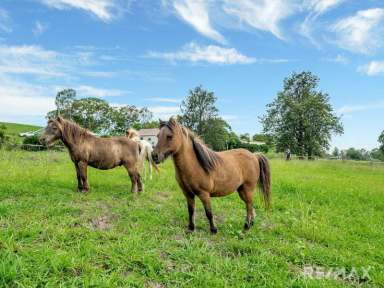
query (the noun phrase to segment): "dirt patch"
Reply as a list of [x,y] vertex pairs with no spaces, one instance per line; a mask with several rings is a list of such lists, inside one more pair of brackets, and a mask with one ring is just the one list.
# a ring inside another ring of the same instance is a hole
[[111,214],[107,215],[103,215],[99,217],[91,219],[90,222],[92,229],[97,230],[108,230],[112,228],[117,219],[117,216],[114,214]]
[[169,193],[162,191],[158,191],[156,194],[156,196],[160,197],[158,198],[166,199],[170,197]]
[[162,284],[154,281],[148,281],[145,283],[145,287],[148,288],[164,288],[166,287]]
[[275,229],[276,228],[276,224],[273,223],[273,222],[266,219],[265,220],[261,222],[260,226],[262,230],[266,231],[271,230],[271,231]]
[[89,222],[90,225],[93,230],[108,230],[112,228],[117,221],[118,217],[119,216],[111,212],[111,208],[109,204],[103,203],[98,204],[100,210],[102,210],[102,214],[100,216],[96,217],[90,219]]

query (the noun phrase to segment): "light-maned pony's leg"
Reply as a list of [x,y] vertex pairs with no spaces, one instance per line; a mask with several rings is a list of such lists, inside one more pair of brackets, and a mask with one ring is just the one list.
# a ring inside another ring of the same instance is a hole
[[143,156],[141,160],[141,164],[142,162],[141,166],[143,167],[144,173],[144,179],[148,178],[147,177],[147,173],[145,157],[145,153],[144,151]]
[[147,151],[146,153],[147,155],[146,160],[148,160],[149,170],[149,175],[151,181],[152,179],[152,158],[151,154],[152,152],[152,148],[149,146],[147,146],[146,151]]

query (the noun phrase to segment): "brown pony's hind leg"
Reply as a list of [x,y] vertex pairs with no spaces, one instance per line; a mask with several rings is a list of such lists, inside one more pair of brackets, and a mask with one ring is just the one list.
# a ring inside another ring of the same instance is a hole
[[212,209],[211,207],[210,194],[206,192],[203,192],[198,195],[198,196],[201,201],[202,201],[206,214],[207,217],[209,221],[211,234],[212,233],[215,234],[217,233],[217,229],[214,223],[213,218]]
[[80,170],[78,164],[79,163],[75,163],[76,172],[78,184],[78,189],[77,187],[78,192],[82,192],[83,188],[83,185],[81,177]]
[[248,230],[249,229],[253,226],[254,221],[254,217],[253,198],[253,191],[256,187],[250,187],[244,184],[238,189],[238,192],[241,199],[245,202],[246,206],[246,210],[247,214],[246,219],[244,226],[244,229]]
[[143,190],[141,179],[140,175],[137,169],[138,168],[133,168],[128,165],[125,165],[125,167],[128,173],[131,180],[131,185],[132,183],[131,189],[132,193],[142,192]]
[[78,166],[80,177],[82,183],[82,187],[81,192],[87,192],[89,191],[89,187],[87,179],[87,163],[85,162],[78,162]]

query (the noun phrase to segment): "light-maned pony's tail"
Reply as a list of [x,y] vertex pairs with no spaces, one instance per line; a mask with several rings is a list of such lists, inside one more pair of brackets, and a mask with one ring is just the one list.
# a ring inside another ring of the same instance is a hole
[[140,169],[140,159],[142,151],[142,147],[141,147],[140,143],[139,143],[135,141],[133,141],[136,145],[136,163],[137,169]]
[[147,156],[148,158],[149,164],[153,166],[152,167],[158,172],[156,173],[160,173],[160,169],[159,168],[156,164],[152,157],[152,152],[149,152]]
[[259,182],[258,184],[261,189],[265,206],[266,209],[269,210],[271,206],[271,172],[269,162],[265,155],[261,154],[256,154],[259,163],[260,173]]

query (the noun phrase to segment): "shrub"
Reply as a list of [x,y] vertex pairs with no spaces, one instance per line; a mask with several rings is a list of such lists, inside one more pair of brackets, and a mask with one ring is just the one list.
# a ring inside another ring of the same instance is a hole
[[7,137],[5,133],[6,127],[4,125],[0,125],[0,148],[7,142],[8,138],[8,135]]
[[48,149],[44,146],[40,144],[38,135],[32,135],[34,136],[30,136],[23,139],[23,142],[21,147],[23,150],[34,151],[39,151]]

